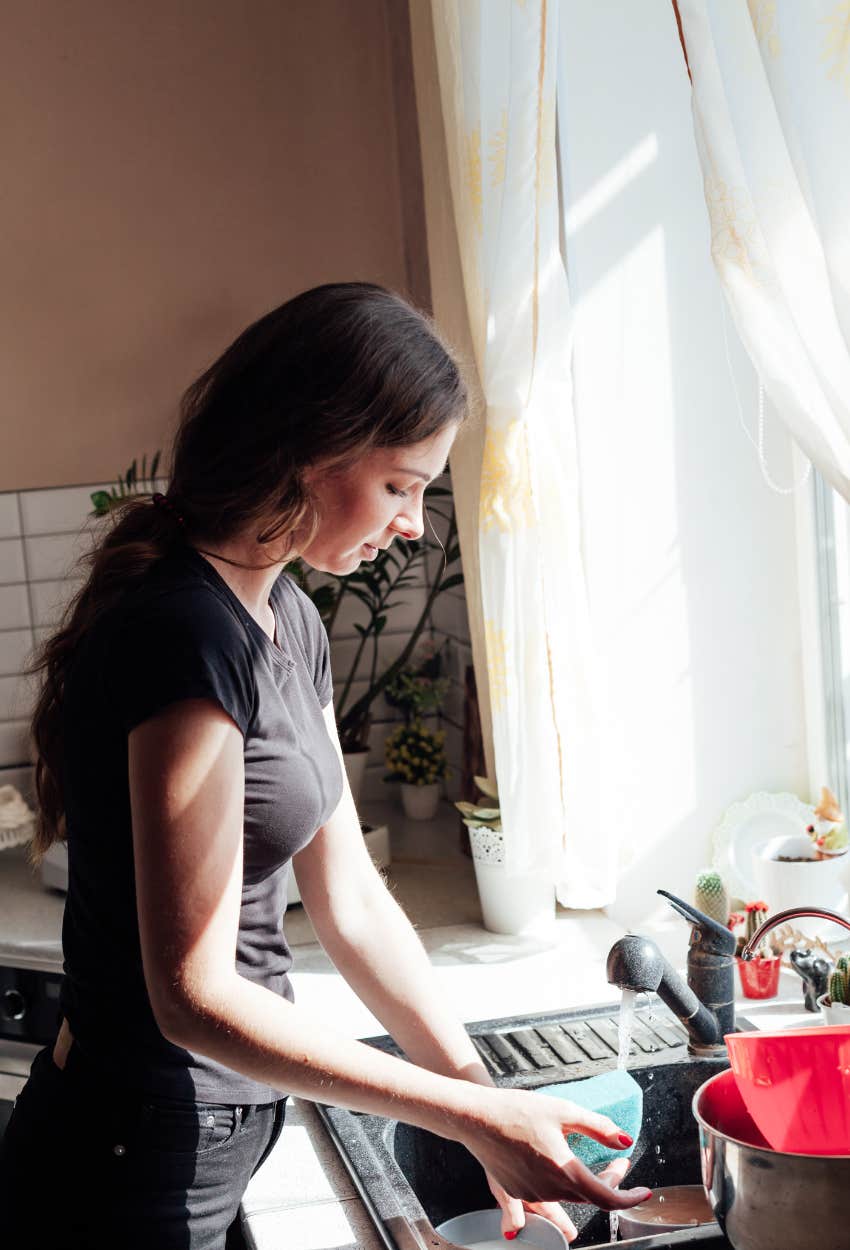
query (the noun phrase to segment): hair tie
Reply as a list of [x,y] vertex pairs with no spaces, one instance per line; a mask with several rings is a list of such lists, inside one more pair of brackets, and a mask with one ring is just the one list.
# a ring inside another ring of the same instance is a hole
[[184,526],[185,522],[184,518],[174,504],[166,495],[161,492],[154,492],[152,496],[152,502],[155,508],[168,513],[180,526]]

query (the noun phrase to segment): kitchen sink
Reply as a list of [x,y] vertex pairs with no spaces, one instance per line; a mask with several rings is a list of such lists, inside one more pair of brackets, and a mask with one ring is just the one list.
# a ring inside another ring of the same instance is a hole
[[[319,1112],[387,1250],[430,1250],[445,1244],[433,1231],[442,1221],[472,1210],[495,1206],[479,1164],[463,1146],[404,1123],[321,1105]],[[628,1069],[644,1090],[644,1115],[627,1183],[657,1187],[701,1182],[698,1131],[691,1112],[692,1096],[701,1083],[727,1064],[725,1059],[692,1058],[687,1051],[687,1038],[678,1021],[661,1004],[636,1011]],[[476,1048],[499,1086],[531,1089],[555,1082],[586,1078],[617,1066],[617,1009],[607,1006],[567,1013],[482,1022],[467,1026]],[[616,1243],[646,1250],[670,1246],[718,1250],[729,1245],[716,1226]],[[610,1246],[609,1216],[589,1205],[564,1204],[580,1232],[575,1247]],[[402,1054],[389,1037],[368,1039],[371,1045],[397,1055]]]

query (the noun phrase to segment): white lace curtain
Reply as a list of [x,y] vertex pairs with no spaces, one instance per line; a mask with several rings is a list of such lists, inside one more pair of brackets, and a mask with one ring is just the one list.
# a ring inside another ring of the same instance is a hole
[[434,31],[455,218],[475,357],[486,405],[483,464],[475,480],[452,478],[456,499],[477,503],[482,619],[487,660],[495,757],[508,871],[547,869],[565,906],[591,907],[610,902],[614,895],[615,853],[611,840],[599,837],[598,802],[600,776],[593,652],[581,555],[576,444],[571,392],[569,291],[560,251],[555,119],[559,0],[432,0]]
[[850,2],[835,0],[678,0],[683,40],[693,84],[693,114],[711,230],[711,253],[735,322],[769,399],[802,449],[843,496],[850,501],[850,49]]

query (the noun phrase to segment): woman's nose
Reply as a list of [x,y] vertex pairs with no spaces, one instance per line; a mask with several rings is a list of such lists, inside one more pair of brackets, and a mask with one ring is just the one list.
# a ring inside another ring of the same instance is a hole
[[393,527],[400,537],[409,540],[420,539],[424,533],[424,525],[421,505],[418,510],[414,511],[410,509],[398,515],[393,522]]

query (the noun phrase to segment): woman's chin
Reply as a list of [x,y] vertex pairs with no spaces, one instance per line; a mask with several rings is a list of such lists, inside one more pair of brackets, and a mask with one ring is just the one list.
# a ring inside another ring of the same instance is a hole
[[321,557],[312,558],[302,554],[301,559],[317,572],[324,573],[335,576],[345,576],[354,572],[365,558],[361,551],[339,556],[328,555]]

